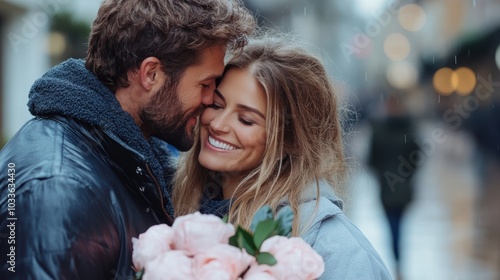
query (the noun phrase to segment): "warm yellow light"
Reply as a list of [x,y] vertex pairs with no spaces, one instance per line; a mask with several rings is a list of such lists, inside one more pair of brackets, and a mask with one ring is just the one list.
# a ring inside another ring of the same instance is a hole
[[454,71],[452,77],[451,81],[454,86],[457,93],[464,96],[470,94],[474,89],[476,85],[476,77],[474,72],[469,68],[465,67],[461,67]]
[[421,29],[425,25],[426,19],[426,14],[422,7],[418,5],[414,4],[408,4],[401,7],[399,11],[398,18],[401,26],[405,29],[409,31],[417,31]]
[[384,51],[387,56],[392,60],[396,61],[400,61],[406,58],[410,51],[410,45],[409,41],[403,34],[399,33],[390,33],[386,38],[384,42]]
[[452,94],[455,89],[455,86],[453,85],[452,78],[454,71],[450,68],[445,67],[440,69],[434,74],[433,79],[433,85],[436,91],[442,95],[446,96]]
[[475,74],[470,68],[466,67],[461,67],[455,70],[446,67],[438,70],[434,75],[433,80],[433,84],[436,91],[441,94],[446,96],[456,92],[457,94],[465,96],[469,94],[473,91],[475,87],[477,82]]

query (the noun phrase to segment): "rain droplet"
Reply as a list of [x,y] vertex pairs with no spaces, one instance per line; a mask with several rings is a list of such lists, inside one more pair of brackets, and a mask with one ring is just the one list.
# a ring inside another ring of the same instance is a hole
[[407,138],[406,134],[404,135],[405,145],[407,142]]
[[304,16],[308,15],[307,14],[307,9],[308,8],[304,7]]
[[365,72],[365,80],[367,83],[368,79],[367,72]]
[[457,56],[455,54],[455,64],[457,64]]

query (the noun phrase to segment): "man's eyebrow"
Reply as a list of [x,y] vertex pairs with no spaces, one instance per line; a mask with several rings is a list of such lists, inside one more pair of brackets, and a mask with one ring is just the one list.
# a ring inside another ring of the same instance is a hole
[[222,75],[218,74],[214,74],[210,75],[206,77],[201,79],[203,81],[215,79],[218,79],[222,77]]

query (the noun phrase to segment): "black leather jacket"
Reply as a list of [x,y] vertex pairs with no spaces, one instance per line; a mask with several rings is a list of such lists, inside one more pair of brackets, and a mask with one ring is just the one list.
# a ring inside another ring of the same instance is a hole
[[132,279],[132,237],[136,237],[154,224],[163,223],[171,224],[172,220],[165,211],[160,188],[145,158],[139,153],[128,146],[113,134],[97,127],[75,121],[67,117],[38,117],[28,122],[0,152],[0,279]]

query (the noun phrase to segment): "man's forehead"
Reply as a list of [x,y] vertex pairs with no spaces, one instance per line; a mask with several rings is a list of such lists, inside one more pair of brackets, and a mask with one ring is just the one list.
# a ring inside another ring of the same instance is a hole
[[226,46],[216,45],[214,46],[208,47],[197,52],[197,64],[212,63],[216,62],[214,61],[220,61],[223,65],[226,52]]

